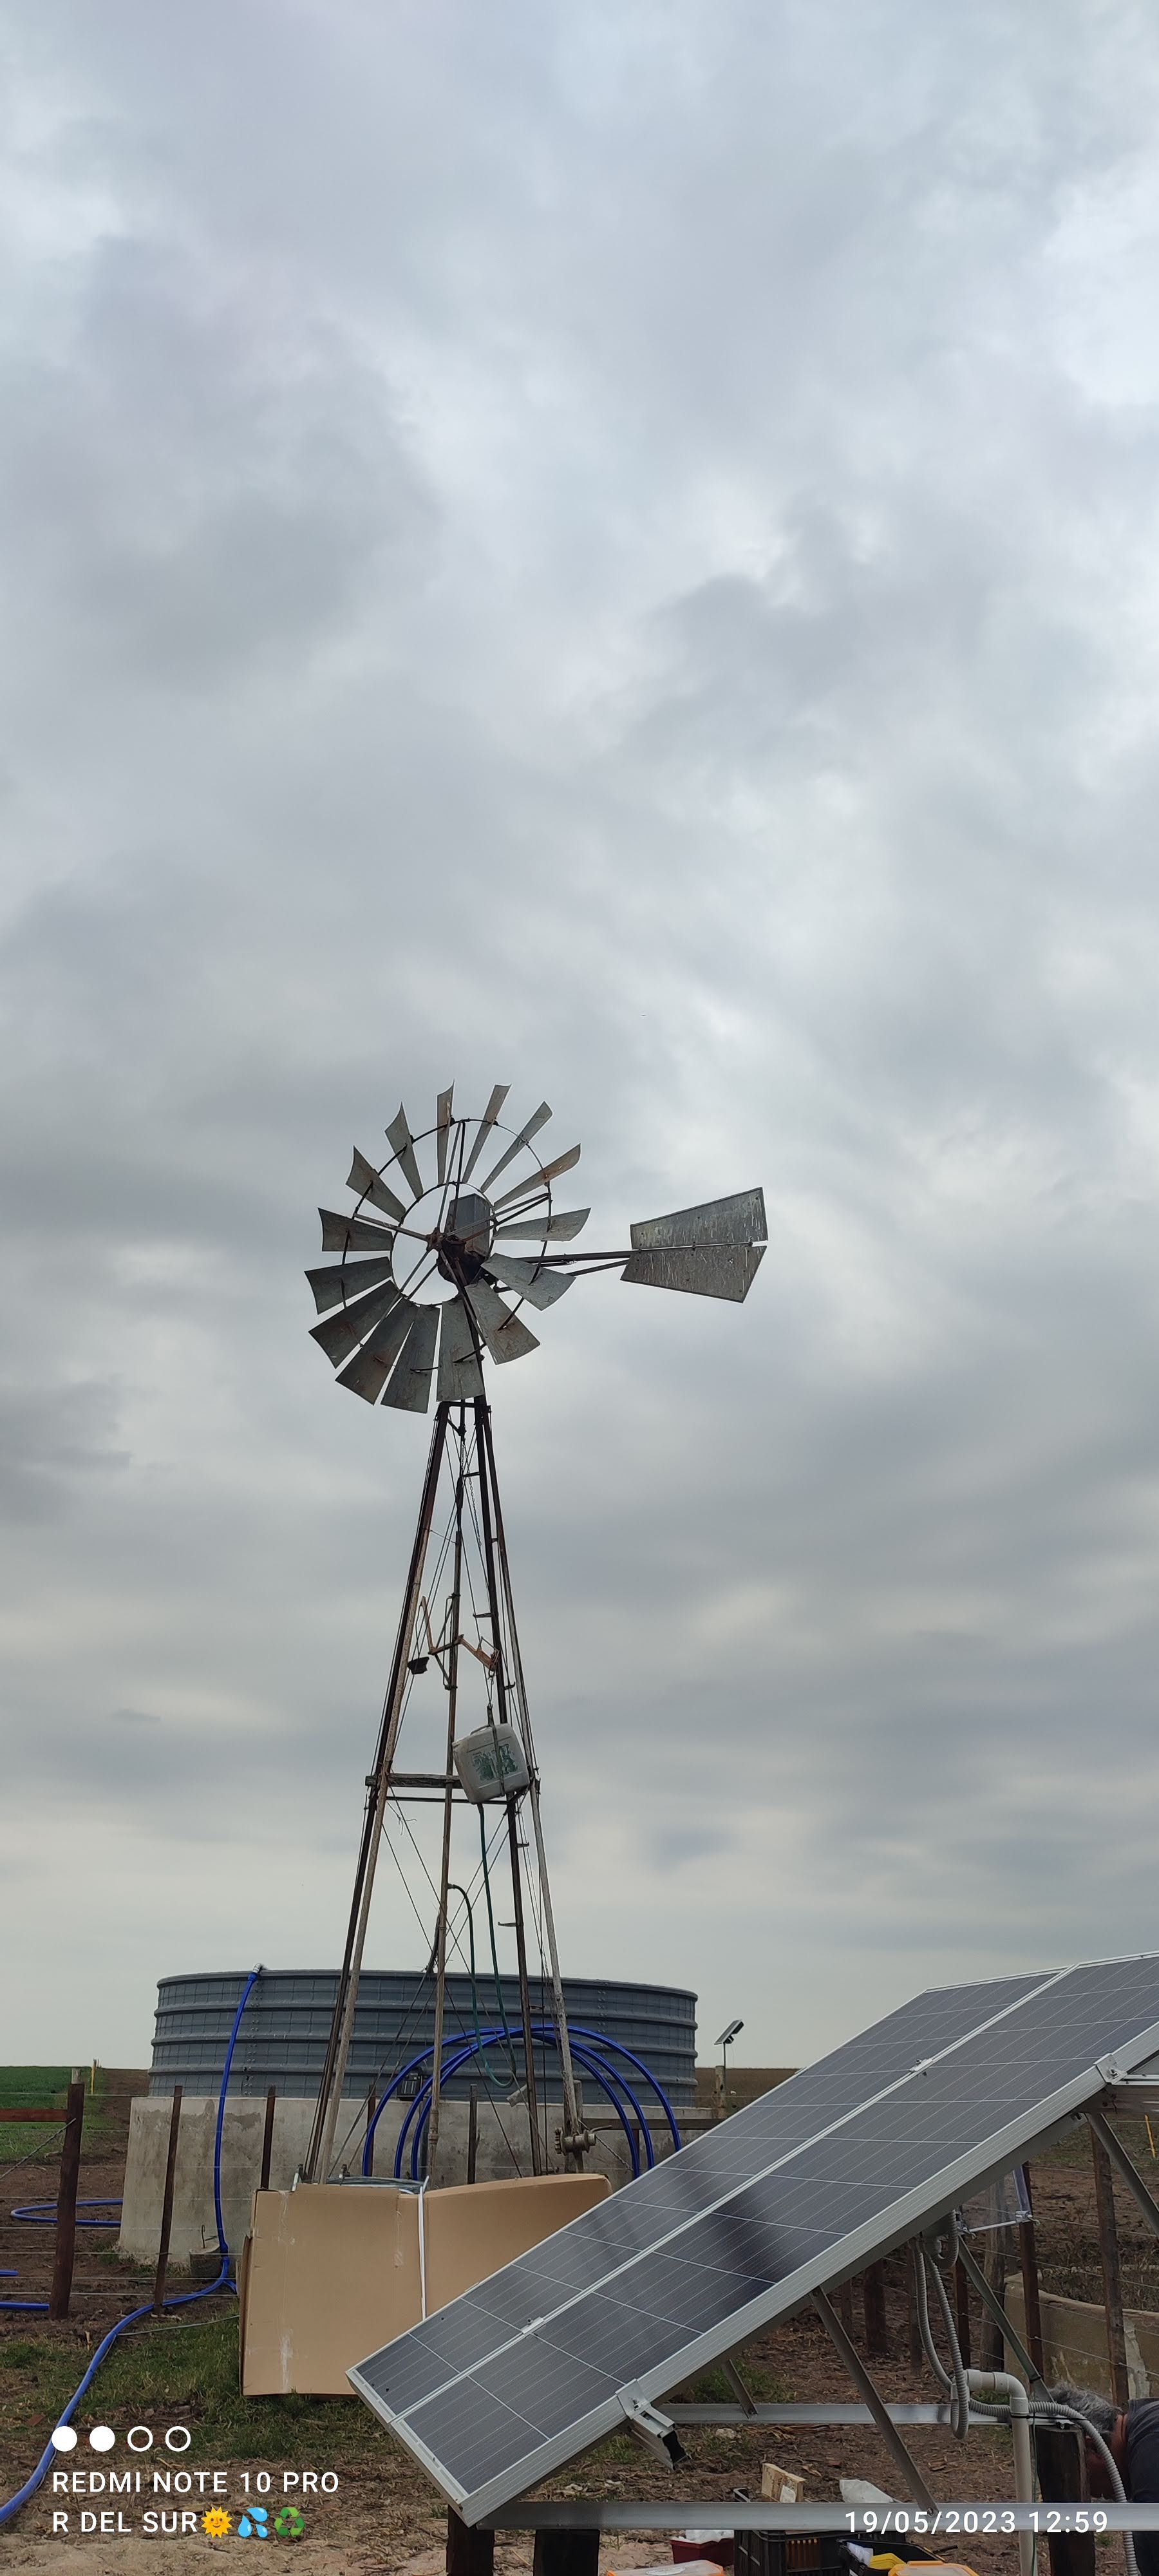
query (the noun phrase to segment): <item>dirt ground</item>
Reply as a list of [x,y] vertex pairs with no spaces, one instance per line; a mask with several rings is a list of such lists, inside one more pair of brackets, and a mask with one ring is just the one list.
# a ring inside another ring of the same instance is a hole
[[[676,2478],[662,2472],[626,2439],[607,2444],[541,2490],[545,2495],[696,2499],[691,2521],[727,2527],[729,2501],[759,2494],[763,2458],[802,2473],[808,2497],[836,2499],[841,2476],[866,2477],[889,2491],[897,2480],[873,2428],[687,2430],[688,2461]],[[336,2495],[288,2493],[302,2508],[307,2528],[299,2540],[268,2538],[263,2563],[271,2576],[441,2576],[445,2565],[446,2509],[405,2452],[379,2435],[373,2460],[341,2457]],[[54,2498],[47,2484],[0,2537],[0,2564],[46,2576],[75,2576],[78,2550],[87,2576],[140,2576],[168,2534],[147,2538],[139,2527],[143,2508],[177,2509],[176,2497],[114,2499],[112,2526],[83,2534],[75,2527],[78,2510],[108,2511],[108,2499]],[[1078,2139],[1034,2169],[1035,2210],[1042,2286],[1087,2299],[1102,2297],[1089,2153]],[[41,2349],[62,2345],[81,2370],[104,2330],[149,2291],[107,2259],[108,2238],[91,2233],[81,2241],[70,2321],[0,2314],[0,2345],[31,2333]],[[808,2311],[749,2346],[745,2361],[766,2391],[789,2400],[848,2402],[852,2393],[818,2320]],[[1013,2493],[1009,2436],[1001,2432],[973,2434],[967,2450],[937,2428],[914,2428],[908,2439],[935,2495],[1001,2501]],[[52,2171],[0,2178],[0,2264],[18,2268],[21,2279],[3,2286],[14,2295],[45,2296],[53,2231],[16,2225],[7,2214],[16,2199],[48,2197]],[[35,2465],[55,2415],[38,2412],[34,2374],[0,2373],[15,2393],[0,2400],[0,2495],[11,2495]],[[933,2397],[928,2368],[911,2357],[913,2328],[905,2266],[900,2255],[885,2266],[889,2355],[872,2366],[884,2396],[897,2400]],[[1125,2300],[1131,2306],[1159,2308],[1158,2247],[1125,2191],[1116,2191]],[[283,2502],[284,2462],[222,2461],[225,2493],[182,2496],[179,2509],[199,2515],[216,2502],[236,2522],[245,2504],[244,2475],[270,2474],[264,2499],[271,2519]],[[670,2557],[667,2534],[608,2535],[601,2548],[601,2570],[663,2565]],[[1014,2542],[971,2540],[969,2562],[984,2576],[1017,2568]],[[513,2576],[532,2564],[531,2535],[499,2536],[496,2553],[497,2576]],[[228,2555],[237,2535],[212,2539],[199,2528],[178,2533],[184,2563]],[[120,2171],[116,2159],[84,2168],[83,2194],[119,2191]],[[83,2444],[89,2423],[102,2420],[98,2384],[78,2416],[83,2446],[64,2466],[98,2465]],[[1107,2542],[1099,2560],[1118,2575],[1119,2545]],[[53,2534],[53,2510],[70,2513],[69,2535]],[[973,2309],[974,2361],[981,2359],[982,2320]],[[854,2290],[855,2340],[865,2349],[860,2303]],[[321,2473],[333,2464],[320,2455],[312,2464]],[[118,2513],[136,2527],[118,2531]]]

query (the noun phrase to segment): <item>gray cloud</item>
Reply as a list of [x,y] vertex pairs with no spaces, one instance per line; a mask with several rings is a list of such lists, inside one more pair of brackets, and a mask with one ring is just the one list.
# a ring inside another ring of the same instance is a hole
[[[807,2054],[927,1979],[1151,1942],[1157,1312],[1153,551],[1159,397],[1148,311],[1158,44],[1137,7],[923,15],[909,4],[555,9],[210,6],[195,22],[128,0],[59,4],[13,26],[1,496],[9,638],[2,687],[5,1367],[5,1703],[15,1939],[33,1887],[48,1900],[6,2053],[139,2059],[157,1975],[175,1968],[334,1956],[427,1433],[341,1401],[305,1335],[316,1208],[404,1098],[550,1098],[607,1240],[634,1217],[763,1179],[771,1249],[743,1311],[584,1284],[547,1319],[542,1353],[496,1387],[498,1430],[567,1961],[697,1985],[708,2032],[739,2010],[754,2058]],[[407,1899],[388,1869],[376,1942],[383,1959],[418,1955]]]

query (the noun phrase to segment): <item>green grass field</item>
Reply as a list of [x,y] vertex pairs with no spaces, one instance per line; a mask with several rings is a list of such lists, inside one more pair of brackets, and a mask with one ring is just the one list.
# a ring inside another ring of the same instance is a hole
[[71,2075],[70,2067],[0,2066],[0,2108],[33,2107],[63,2107]]
[[[119,2431],[139,2421],[180,2419],[196,2429],[198,2456],[289,2463],[314,2450],[334,2466],[368,2464],[391,2453],[389,2438],[359,2401],[293,2396],[246,2398],[238,2386],[238,2315],[235,2302],[214,2301],[215,2313],[129,2329],[102,2367],[99,2383],[99,2416]],[[74,2349],[23,2336],[0,2343],[0,2407],[8,2444],[22,2445],[31,2459],[77,2383],[84,2360]],[[694,2384],[701,2401],[728,2400],[731,2392],[722,2372],[711,2372]],[[768,2373],[753,2368],[746,2373],[756,2395],[770,2403],[788,2394]],[[607,2457],[633,2456],[630,2439],[607,2444]]]
[[[72,2071],[68,2066],[0,2066],[0,2110],[31,2109],[64,2109]],[[63,2129],[39,2122],[26,2125],[6,2120],[0,2123],[0,2171],[17,2164],[58,2165]],[[86,2155],[98,2155],[113,2135],[103,2111],[101,2069],[97,2067],[97,2093],[86,2098],[83,2145]],[[84,2068],[82,2074],[87,2085],[91,2070]]]
[[[293,2460],[314,2437],[330,2462],[363,2461],[388,2447],[388,2438],[357,2401],[297,2397],[245,2398],[238,2387],[238,2317],[236,2304],[217,2301],[217,2313],[186,2324],[174,2319],[129,2330],[102,2365],[99,2382],[99,2415],[119,2430],[161,2414],[196,2427],[198,2454],[222,2459]],[[85,2358],[74,2349],[23,2337],[0,2342],[0,2403],[10,2444],[26,2429],[28,2455],[43,2447],[45,2433],[76,2386]]]

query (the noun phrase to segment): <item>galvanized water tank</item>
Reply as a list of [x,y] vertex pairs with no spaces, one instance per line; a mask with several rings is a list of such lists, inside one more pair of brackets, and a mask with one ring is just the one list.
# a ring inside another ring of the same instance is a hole
[[[231,2075],[230,2095],[263,2094],[273,2085],[282,2096],[316,2096],[338,1983],[337,1971],[263,1971],[243,2014]],[[695,2103],[696,1995],[688,1990],[619,1981],[564,1978],[568,2026],[585,2025],[620,2043],[644,2061],[677,2108]],[[187,2095],[215,2093],[247,1971],[169,1977],[159,1981],[150,2092],[165,2095],[179,2082]],[[344,2091],[351,2095],[381,2094],[393,2076],[434,2040],[434,1978],[422,1969],[363,1972]],[[493,1976],[455,1974],[446,1979],[445,2034],[468,2042],[474,2037],[476,2009],[482,2029],[507,2023],[512,2045],[487,2054],[499,2082],[523,2081],[518,1982],[504,1976],[500,1995]],[[533,2021],[551,2021],[550,1990],[545,1980],[530,1978]],[[546,2049],[536,2071],[539,2097],[556,2095],[554,2052]],[[475,2063],[449,2084],[448,2092],[463,2099],[480,2079]],[[637,2078],[625,2059],[612,2056],[635,2088]]]

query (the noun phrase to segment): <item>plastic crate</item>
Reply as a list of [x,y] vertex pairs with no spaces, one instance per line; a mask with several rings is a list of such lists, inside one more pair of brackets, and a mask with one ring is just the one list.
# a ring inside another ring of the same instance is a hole
[[842,2535],[833,2533],[817,2534],[737,2529],[734,2542],[734,2576],[849,2576],[850,2562]]

